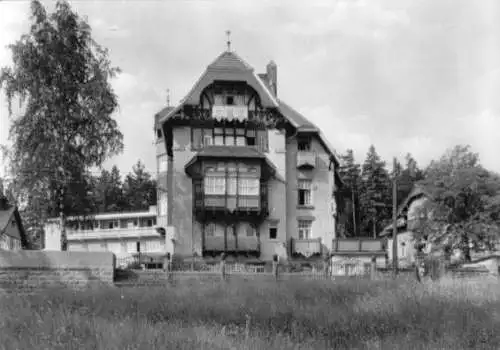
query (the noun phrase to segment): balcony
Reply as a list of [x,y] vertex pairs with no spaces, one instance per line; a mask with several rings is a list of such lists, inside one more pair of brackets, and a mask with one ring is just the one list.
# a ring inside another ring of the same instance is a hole
[[321,247],[321,238],[312,238],[310,239],[292,239],[292,255],[297,256],[301,256],[308,257],[316,255],[321,255],[322,250]]
[[243,121],[248,119],[248,106],[224,105],[217,105],[212,107],[212,117],[216,120],[234,120],[234,119],[238,120]]
[[346,238],[342,239],[334,239],[332,246],[332,253],[335,255],[381,255],[385,254],[385,247],[383,239],[363,238]]
[[193,203],[195,212],[202,220],[202,216],[208,212],[224,215],[231,214],[243,216],[247,215],[266,216],[268,211],[268,188],[266,183],[260,183],[260,195],[236,195],[212,195],[204,194],[200,184],[199,189],[195,191]]
[[146,237],[161,237],[154,227],[136,227],[134,228],[128,228],[106,229],[84,230],[80,230],[76,231],[67,229],[67,238],[69,241],[74,240],[101,239],[110,239]]
[[205,236],[204,241],[204,252],[210,252],[217,253],[228,252],[247,253],[258,252],[260,247],[259,242],[259,238],[255,236],[255,237],[238,236],[228,235],[226,239],[224,236]]
[[297,168],[314,168],[318,165],[316,163],[317,157],[316,153],[312,151],[298,151],[297,156]]

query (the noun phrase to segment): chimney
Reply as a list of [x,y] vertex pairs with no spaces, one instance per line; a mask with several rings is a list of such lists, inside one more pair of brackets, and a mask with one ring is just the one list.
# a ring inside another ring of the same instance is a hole
[[267,64],[266,68],[266,72],[269,84],[272,92],[275,97],[277,97],[277,67],[276,63],[272,60]]

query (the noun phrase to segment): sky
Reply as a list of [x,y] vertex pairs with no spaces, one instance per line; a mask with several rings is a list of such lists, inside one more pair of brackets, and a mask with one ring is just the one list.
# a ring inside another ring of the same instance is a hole
[[[156,171],[153,124],[153,115],[166,105],[166,90],[170,89],[171,105],[182,99],[206,68],[226,47],[226,30],[231,30],[232,49],[262,74],[268,61],[274,60],[278,67],[278,97],[292,106],[321,128],[339,154],[353,148],[357,162],[362,162],[371,143],[389,165],[395,156],[402,160],[409,151],[422,167],[442,155],[446,149],[457,144],[470,144],[487,168],[500,172],[500,136],[500,2],[496,0],[340,0],[294,1],[290,0],[194,1],[70,1],[72,7],[90,22],[95,40],[109,49],[112,63],[122,69],[122,74],[111,82],[121,105],[114,115],[124,136],[125,152],[107,161],[106,168],[116,164],[123,173],[128,173],[137,160],[142,160],[151,173]],[[10,51],[4,47],[16,40],[29,28],[29,1],[0,1],[0,67],[11,64]],[[0,96],[0,144],[8,143],[9,118],[4,93]],[[53,8],[53,1],[45,1],[49,9]]]

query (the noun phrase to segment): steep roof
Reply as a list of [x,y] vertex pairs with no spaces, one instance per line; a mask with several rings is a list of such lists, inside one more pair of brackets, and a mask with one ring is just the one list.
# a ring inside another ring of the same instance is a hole
[[[405,209],[409,208],[412,202],[422,197],[430,198],[429,193],[422,187],[418,185],[414,185],[414,187],[410,193],[400,205],[397,214],[398,218],[397,225],[397,229],[405,227],[405,222],[400,221],[400,217]],[[393,227],[393,223],[388,224],[379,235],[381,237],[385,236],[392,232]]]
[[0,236],[4,233],[12,219],[15,218],[16,222],[19,229],[21,242],[23,247],[26,247],[27,243],[27,239],[26,235],[19,212],[16,206],[7,206],[7,209],[0,210]]
[[215,80],[241,81],[245,81],[257,91],[261,96],[262,103],[269,107],[275,108],[296,128],[298,132],[312,132],[317,134],[323,145],[331,155],[338,167],[339,162],[339,158],[336,152],[326,139],[319,128],[300,113],[284,102],[274,96],[269,86],[267,74],[255,74],[254,68],[233,51],[225,51],[218,56],[207,68],[190,91],[180,103],[177,107],[167,107],[163,109],[155,115],[155,122],[161,123],[170,118],[180,111],[184,104],[198,104],[202,90]]
[[315,131],[319,131],[319,129],[300,113],[287,104],[283,100],[278,100],[279,104],[279,110],[295,127],[299,129]]
[[10,206],[9,208],[4,210],[0,210],[0,236],[5,231],[13,216],[16,209],[14,206]]
[[218,56],[207,68],[207,70],[220,70],[243,71],[253,71],[253,68],[247,63],[238,55],[234,52],[229,51],[225,51]]

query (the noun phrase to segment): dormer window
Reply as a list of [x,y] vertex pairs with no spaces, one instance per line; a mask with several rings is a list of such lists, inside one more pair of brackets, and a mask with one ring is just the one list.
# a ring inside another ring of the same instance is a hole
[[234,96],[227,96],[226,99],[226,105],[234,105]]
[[311,139],[309,138],[299,138],[298,141],[298,150],[301,151],[310,151],[311,149]]

